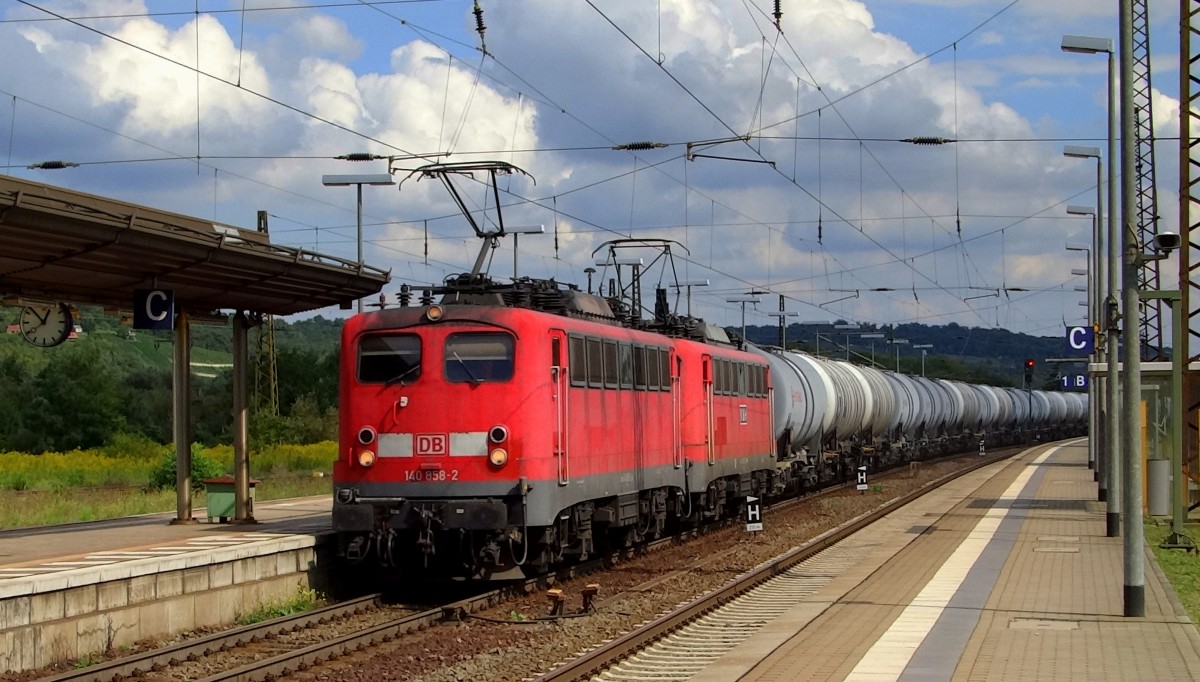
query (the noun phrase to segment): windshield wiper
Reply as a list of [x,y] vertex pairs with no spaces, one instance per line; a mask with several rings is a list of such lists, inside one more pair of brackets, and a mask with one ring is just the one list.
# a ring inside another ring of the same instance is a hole
[[471,383],[476,383],[474,384],[482,383],[482,380],[475,377],[466,364],[459,356],[456,351],[452,351],[452,354],[455,360],[461,365],[463,370],[467,375]]
[[419,369],[420,365],[416,364],[394,377],[385,381],[384,386],[386,387],[398,382],[403,386],[404,386],[403,380],[407,377],[415,372]]

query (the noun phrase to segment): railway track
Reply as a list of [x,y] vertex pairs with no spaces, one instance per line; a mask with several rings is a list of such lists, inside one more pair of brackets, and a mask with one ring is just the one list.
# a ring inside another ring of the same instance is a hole
[[[347,634],[306,646],[292,646],[273,642],[282,636],[321,626],[372,610],[404,607],[386,607],[383,594],[373,594],[293,615],[221,632],[158,649],[131,655],[43,678],[40,682],[113,682],[127,678],[170,677],[172,669],[217,655],[228,655],[240,649],[257,648],[255,662],[235,666],[198,679],[209,682],[273,680],[355,651],[448,621],[458,620],[494,605],[509,596],[528,593],[561,580],[587,574],[619,561],[622,557],[610,555],[546,576],[532,578],[432,608],[407,613]],[[648,551],[667,546],[695,533],[691,532],[654,541],[642,549]],[[263,652],[288,649],[266,657]]]
[[[199,676],[192,673],[184,676],[209,682],[236,680],[240,682],[278,679],[319,664],[442,623],[464,619],[516,595],[528,594],[571,578],[588,575],[629,558],[635,552],[625,550],[546,576],[526,580],[439,606],[384,619],[359,630],[303,646],[283,643],[282,636],[311,629],[383,606],[382,595],[375,594],[296,615],[236,629],[44,678],[50,682],[106,682],[137,677],[168,678],[182,666],[206,660],[205,668],[219,668],[218,657],[234,659],[239,649],[253,650],[256,660]],[[653,552],[742,520],[732,519],[701,530],[691,530],[657,540],[635,550],[639,555]],[[826,534],[780,561],[777,567],[763,567],[768,574],[783,572],[789,558],[806,556],[854,531],[848,528]],[[845,483],[802,498],[786,500],[771,506],[776,511],[846,487]],[[633,648],[662,636],[668,623],[655,621]],[[547,680],[582,679],[565,669],[556,669]],[[639,586],[636,591],[645,591],[671,579],[671,573]],[[729,599],[711,596],[695,602],[699,611],[711,610],[710,599]],[[738,549],[734,548],[706,557],[709,562]],[[767,602],[784,603],[784,595],[764,597]],[[883,509],[891,509],[914,498],[909,495]],[[750,610],[762,621],[762,606]],[[592,664],[591,669],[607,667],[611,662]],[[612,648],[616,643],[603,648],[613,652],[612,656],[622,655]],[[994,455],[983,462],[987,464],[1003,457]],[[723,613],[720,618],[736,618]],[[745,577],[738,582],[743,583],[752,578]],[[938,479],[939,485],[950,478]]]
[[816,591],[838,575],[856,560],[856,552],[837,546],[846,538],[924,495],[961,476],[1011,456],[1012,452],[1000,452],[981,459],[977,463],[941,477],[910,493],[897,498],[790,551],[730,581],[721,587],[689,601],[630,632],[533,678],[533,682],[572,682],[594,679],[607,681],[634,680],[685,680],[739,644],[772,619],[795,604],[798,598]]

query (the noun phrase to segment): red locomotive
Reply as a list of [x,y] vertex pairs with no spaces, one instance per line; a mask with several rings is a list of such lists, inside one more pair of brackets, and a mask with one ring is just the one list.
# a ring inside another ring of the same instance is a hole
[[[439,304],[427,293],[421,306],[391,308],[356,316],[345,324],[342,340],[340,403],[340,453],[334,469],[335,497],[333,524],[350,559],[376,554],[384,564],[404,570],[424,570],[437,577],[499,578],[541,571],[562,561],[583,559],[603,548],[625,546],[663,532],[670,519],[697,519],[733,513],[747,494],[762,493],[775,462],[767,364],[763,359],[734,347],[722,331],[692,320],[677,337],[622,325],[606,299],[541,280],[496,284],[481,276],[465,275],[443,289]],[[689,319],[663,315],[660,320],[686,326]]]

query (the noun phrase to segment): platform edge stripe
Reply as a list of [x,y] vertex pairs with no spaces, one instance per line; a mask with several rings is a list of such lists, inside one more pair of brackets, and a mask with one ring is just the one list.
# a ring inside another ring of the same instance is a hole
[[[971,569],[975,564],[1004,519],[1011,511],[1011,507],[998,509],[994,504],[985,513],[921,591],[863,656],[847,676],[845,682],[873,682],[898,679]],[[1037,456],[1029,466],[1024,467],[997,501],[1016,500],[1035,473],[1035,469],[1063,446],[1057,445]]]

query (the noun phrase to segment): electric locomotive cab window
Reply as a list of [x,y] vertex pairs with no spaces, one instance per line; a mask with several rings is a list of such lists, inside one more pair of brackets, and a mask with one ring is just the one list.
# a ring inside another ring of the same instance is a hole
[[446,381],[453,383],[475,383],[508,381],[512,378],[514,369],[514,339],[508,334],[493,332],[484,333],[455,333],[447,337],[444,349],[444,364]]
[[365,336],[359,341],[358,348],[357,374],[359,382],[370,383],[393,383],[410,384],[419,378],[421,361],[421,340],[418,336],[410,334],[380,335]]

